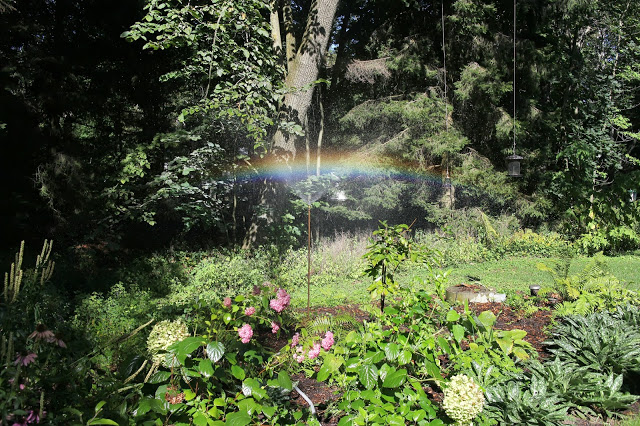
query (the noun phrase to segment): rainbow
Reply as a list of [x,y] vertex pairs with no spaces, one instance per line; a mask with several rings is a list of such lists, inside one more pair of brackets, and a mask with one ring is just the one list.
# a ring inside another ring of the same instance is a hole
[[308,165],[304,158],[298,157],[295,162],[286,163],[272,157],[248,161],[238,164],[234,172],[234,178],[238,181],[262,181],[266,179],[292,184],[306,180],[314,176],[325,177],[334,176],[338,181],[376,178],[441,186],[445,185],[445,175],[439,167],[423,168],[417,162],[399,161],[395,159],[370,156],[360,153],[348,154],[340,153],[338,154],[322,154],[320,166],[320,173],[317,173],[317,164],[313,158]]

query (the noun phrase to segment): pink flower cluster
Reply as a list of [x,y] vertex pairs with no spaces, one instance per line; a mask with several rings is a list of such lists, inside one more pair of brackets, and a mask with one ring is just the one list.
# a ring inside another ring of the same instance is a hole
[[247,307],[245,310],[245,315],[249,316],[253,315],[256,311],[256,308],[254,307]]
[[276,299],[270,299],[270,307],[274,310],[279,313],[283,311],[290,303],[290,295],[283,288],[279,288],[276,294]]
[[[320,353],[322,347],[325,351],[329,351],[335,342],[334,339],[334,335],[331,331],[327,331],[324,337],[320,343],[314,341],[312,348],[308,351],[306,355],[309,360],[317,358]],[[296,354],[293,355],[294,360],[295,360],[299,363],[303,362],[305,358],[305,354],[301,345],[299,346],[300,335],[297,332],[292,338],[291,346],[292,348],[297,346],[296,350]]]
[[308,355],[309,360],[314,359],[320,354],[320,344],[318,343],[314,343],[312,348],[309,350]]
[[251,339],[253,335],[253,331],[251,326],[248,324],[244,324],[238,331],[239,336],[241,339],[242,343],[248,343]]
[[280,326],[277,322],[273,321],[271,323],[272,333],[275,334],[277,333],[280,328]]
[[300,335],[299,333],[295,333],[292,337],[291,346],[292,348],[298,345],[299,343]]
[[232,301],[230,297],[225,297],[223,301],[223,305],[227,308],[230,308],[232,304]]
[[335,342],[334,339],[334,335],[331,331],[327,331],[324,338],[322,340],[321,345],[324,350],[329,351]]

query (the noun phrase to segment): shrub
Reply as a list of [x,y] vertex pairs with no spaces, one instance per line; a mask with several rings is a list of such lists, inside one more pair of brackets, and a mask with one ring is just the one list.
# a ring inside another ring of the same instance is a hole
[[452,378],[448,386],[444,391],[444,397],[442,406],[449,417],[460,424],[470,424],[473,419],[482,411],[484,403],[484,396],[482,391],[478,385],[472,379],[465,375],[457,375]]
[[527,255],[537,257],[564,257],[573,253],[573,248],[571,244],[557,233],[541,234],[536,233],[528,229],[518,231],[503,241],[503,249],[505,254],[518,255]]
[[196,299],[211,300],[220,299],[226,296],[233,296],[251,291],[253,287],[261,284],[268,279],[268,268],[263,257],[251,257],[244,253],[233,253],[227,254],[217,253],[195,265],[190,276],[186,277],[184,281],[174,281],[171,285],[171,292],[164,303],[178,306],[192,303]]
[[78,335],[82,336],[91,343],[93,348],[105,348],[99,364],[105,368],[119,361],[121,356],[130,353],[143,353],[144,343],[144,336],[137,335],[117,345],[109,345],[116,340],[130,333],[157,314],[156,304],[152,303],[152,299],[149,292],[135,287],[127,290],[122,283],[117,283],[112,288],[107,296],[97,293],[86,296],[78,303],[74,317],[71,322],[72,327]]

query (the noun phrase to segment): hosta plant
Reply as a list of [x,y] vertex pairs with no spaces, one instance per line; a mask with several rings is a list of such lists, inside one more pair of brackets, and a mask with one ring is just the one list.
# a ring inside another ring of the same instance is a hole
[[486,390],[485,394],[487,402],[485,409],[487,416],[500,424],[521,425],[557,425],[566,419],[568,410],[572,405],[554,392],[549,390],[547,384],[543,379],[533,376],[530,382],[523,377],[497,384]]
[[629,326],[624,322],[614,318],[606,313],[596,313],[586,316],[574,316],[565,318],[552,332],[553,338],[547,342],[550,352],[558,356],[561,360],[573,362],[578,365],[587,367],[593,371],[620,374],[640,371],[640,331]]

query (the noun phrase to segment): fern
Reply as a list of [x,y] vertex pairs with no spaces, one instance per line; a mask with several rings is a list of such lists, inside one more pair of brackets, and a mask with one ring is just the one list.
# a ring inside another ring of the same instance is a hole
[[306,323],[300,324],[304,327],[313,335],[318,335],[326,333],[327,331],[331,331],[336,335],[340,335],[345,331],[351,330],[357,327],[359,323],[351,314],[340,314],[333,316],[328,315],[317,317]]

